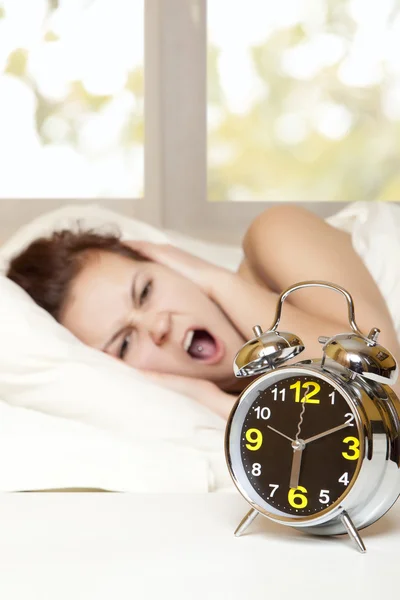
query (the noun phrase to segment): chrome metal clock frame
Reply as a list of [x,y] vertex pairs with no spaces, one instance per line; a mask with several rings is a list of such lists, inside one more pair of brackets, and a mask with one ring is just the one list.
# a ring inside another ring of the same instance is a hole
[[[397,360],[388,350],[377,343],[380,331],[374,326],[366,336],[356,325],[353,299],[345,289],[333,283],[319,280],[299,282],[282,292],[278,300],[274,321],[269,329],[264,333],[259,325],[253,327],[255,337],[247,342],[236,355],[234,362],[234,372],[237,377],[260,375],[241,394],[228,419],[225,440],[225,450],[228,467],[234,482],[239,491],[253,507],[241,522],[235,533],[239,536],[259,513],[263,514],[274,521],[322,535],[333,535],[348,532],[363,553],[366,549],[357,531],[377,521],[394,503],[400,494],[400,401],[390,386],[397,381],[399,370]],[[360,443],[360,458],[350,485],[333,504],[315,515],[306,516],[288,515],[276,509],[259,496],[248,480],[241,461],[240,441],[241,429],[250,406],[246,401],[253,389],[257,389],[262,382],[271,383],[290,373],[316,376],[333,386],[347,402],[356,419]],[[312,287],[327,288],[339,293],[346,299],[351,332],[341,333],[330,338],[322,336],[318,338],[323,347],[323,358],[304,361],[284,366],[285,362],[300,354],[305,348],[298,335],[278,329],[284,302],[291,293],[300,289]]]
[[[234,482],[239,491],[251,505],[256,512],[253,517],[260,513],[274,521],[298,528],[305,528],[315,534],[330,535],[349,533],[355,538],[358,529],[366,527],[376,521],[391,507],[398,497],[400,484],[399,440],[394,440],[391,431],[399,431],[400,415],[400,402],[387,386],[350,379],[344,380],[343,375],[326,370],[319,360],[284,366],[263,375],[249,385],[241,394],[228,420],[225,442],[225,450],[228,467]],[[360,440],[360,459],[351,483],[338,500],[316,515],[302,516],[289,516],[270,505],[254,490],[247,478],[240,458],[240,437],[244,420],[252,403],[245,404],[253,389],[267,384],[271,385],[277,380],[292,375],[316,376],[332,385],[346,400],[355,416]],[[357,542],[361,550],[365,549],[358,535]],[[356,532],[350,531],[352,524]],[[248,482],[248,486],[242,482]]]

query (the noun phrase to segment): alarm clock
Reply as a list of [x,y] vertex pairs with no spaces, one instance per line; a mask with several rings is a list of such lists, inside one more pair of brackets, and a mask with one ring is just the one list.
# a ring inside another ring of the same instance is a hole
[[[263,331],[257,324],[253,329],[255,337],[247,342],[235,356],[234,372],[237,377],[256,377],[241,393],[228,419],[225,436],[225,452],[228,469],[238,490],[252,507],[234,533],[240,536],[259,513],[280,524],[319,535],[349,534],[361,552],[365,552],[365,546],[359,532],[382,517],[396,501],[400,492],[400,401],[391,388],[398,376],[397,362],[391,353],[377,342],[380,329],[372,328],[368,335],[362,334],[355,321],[354,304],[351,295],[340,286],[324,281],[304,281],[289,288],[280,295],[273,324],[269,330]],[[278,330],[284,300],[294,291],[309,287],[328,288],[343,295],[348,304],[349,331],[330,337],[321,336],[322,357],[284,364],[304,351],[304,344],[296,334]]]

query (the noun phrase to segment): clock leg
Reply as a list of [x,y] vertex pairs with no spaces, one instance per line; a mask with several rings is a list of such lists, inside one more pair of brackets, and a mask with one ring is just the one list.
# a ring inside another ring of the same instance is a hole
[[237,528],[234,533],[235,536],[238,537],[244,533],[244,532],[250,525],[258,515],[260,513],[255,509],[251,509],[245,516],[242,520]]
[[366,548],[361,537],[360,536],[357,530],[346,511],[342,511],[341,520],[346,529],[349,536],[353,539],[357,546],[360,552],[364,553],[366,552]]

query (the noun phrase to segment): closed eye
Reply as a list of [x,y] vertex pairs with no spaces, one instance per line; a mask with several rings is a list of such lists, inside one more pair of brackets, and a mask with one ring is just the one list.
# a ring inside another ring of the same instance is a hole
[[130,339],[132,332],[129,333],[129,334],[124,337],[118,355],[120,359],[124,359],[124,357],[128,349],[129,349]]
[[[119,352],[119,358],[123,360],[129,348],[131,340],[132,329],[128,334],[124,336]],[[150,280],[145,286],[142,291],[140,295],[139,302],[141,306],[143,303],[149,295],[152,288],[152,281]]]
[[150,280],[145,286],[142,291],[140,295],[140,304],[144,303],[143,302],[148,296],[152,287],[152,281]]

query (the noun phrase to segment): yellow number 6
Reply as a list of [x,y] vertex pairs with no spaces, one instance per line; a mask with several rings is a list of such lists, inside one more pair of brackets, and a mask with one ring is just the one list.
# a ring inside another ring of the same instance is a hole
[[359,446],[360,444],[359,440],[357,438],[349,436],[344,439],[342,443],[349,444],[348,449],[349,450],[353,451],[353,454],[348,454],[348,452],[342,452],[342,455],[345,459],[350,460],[355,460],[359,458],[360,454]]
[[291,506],[297,509],[301,509],[306,507],[308,503],[307,497],[303,494],[307,494],[307,489],[301,485],[296,488],[290,488],[288,495],[288,500]]
[[256,451],[260,448],[262,444],[263,438],[261,431],[257,429],[253,428],[248,430],[247,429],[245,436],[247,441],[251,443],[247,444],[246,443],[246,448],[250,450]]

